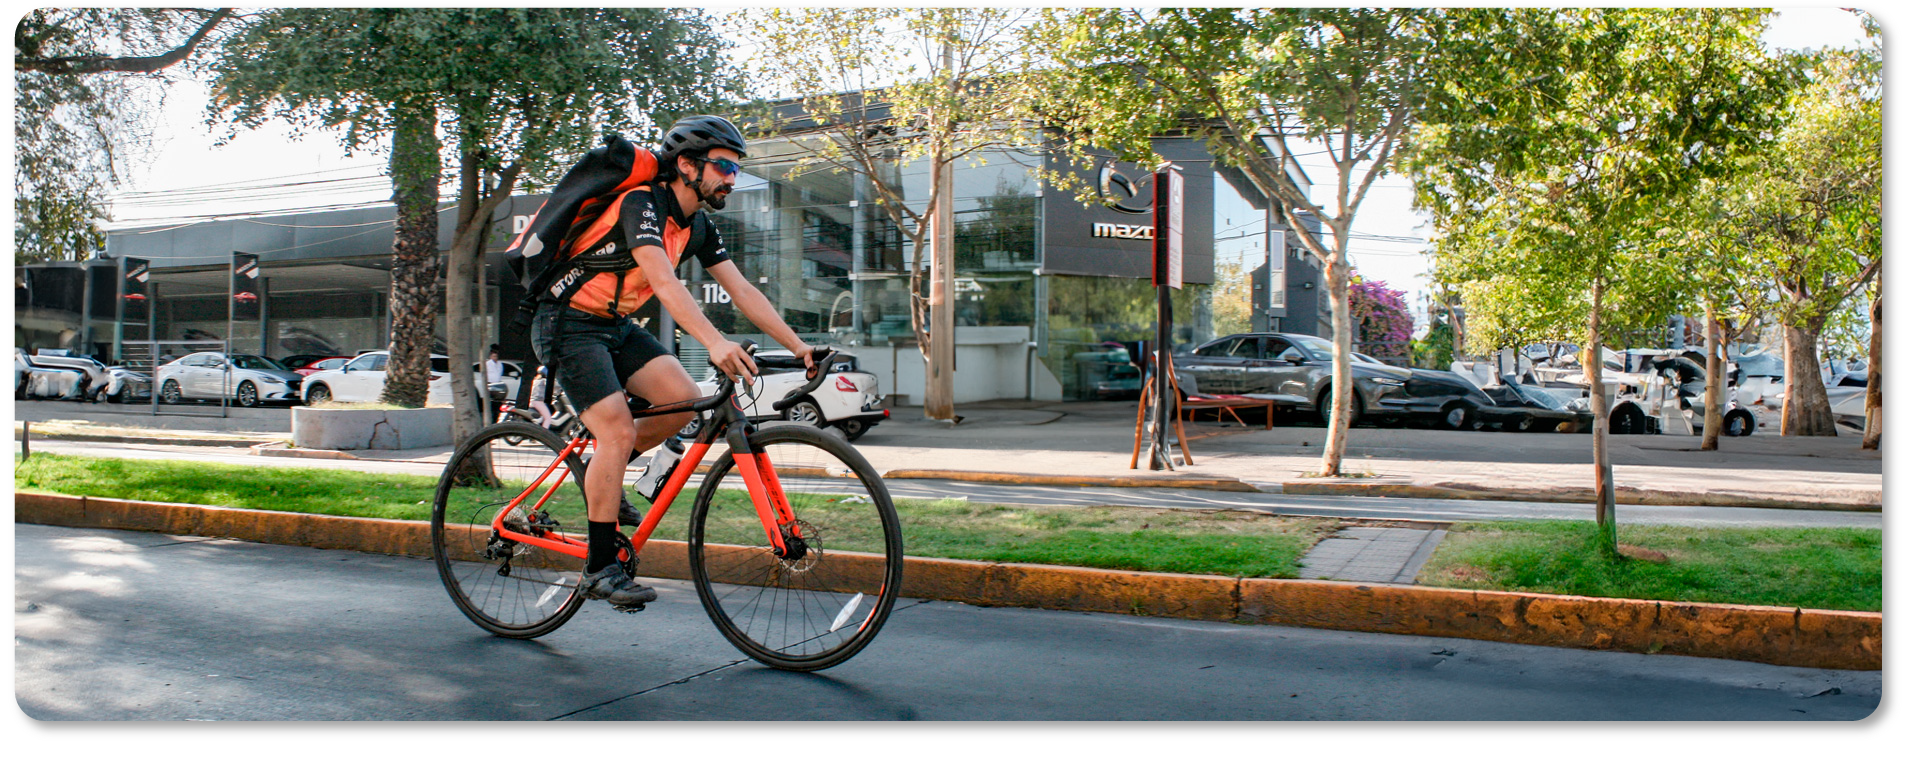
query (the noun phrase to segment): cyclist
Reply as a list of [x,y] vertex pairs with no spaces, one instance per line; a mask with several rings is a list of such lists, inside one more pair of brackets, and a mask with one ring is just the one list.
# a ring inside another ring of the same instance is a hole
[[747,150],[744,139],[734,124],[719,116],[701,115],[680,119],[666,132],[660,153],[664,160],[656,180],[624,193],[565,247],[567,269],[555,289],[576,288],[564,304],[547,293],[535,313],[531,332],[535,351],[576,406],[577,414],[596,440],[597,455],[587,462],[585,474],[588,515],[588,561],[581,584],[587,597],[626,607],[654,600],[656,592],[635,582],[615,559],[618,524],[638,525],[641,518],[622,495],[622,475],[633,454],[660,445],[692,419],[692,413],[645,417],[635,422],[621,391],[659,406],[698,397],[698,388],[674,355],[628,317],[655,295],[680,328],[706,348],[713,363],[729,375],[750,383],[757,369],[747,351],[714,328],[674,272],[682,256],[692,255],[725,290],[742,313],[764,332],[812,366],[812,350],[734,265],[705,209],[723,209]]
[[546,365],[541,365],[537,369],[530,386],[529,401],[529,407],[539,415],[536,425],[548,428],[554,419],[554,415],[545,401],[548,389],[548,371]]

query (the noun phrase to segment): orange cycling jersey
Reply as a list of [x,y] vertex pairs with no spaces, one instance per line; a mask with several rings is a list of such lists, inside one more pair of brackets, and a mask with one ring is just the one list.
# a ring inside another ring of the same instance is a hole
[[692,253],[704,268],[731,259],[707,213],[681,214],[677,200],[664,185],[643,185],[622,193],[606,211],[582,229],[568,236],[573,242],[566,250],[567,262],[572,266],[556,285],[553,293],[561,293],[578,278],[588,278],[571,297],[568,306],[602,317],[623,317],[636,311],[653,296],[653,289],[632,255],[642,246],[658,246],[665,250],[670,264],[677,266],[685,254]]

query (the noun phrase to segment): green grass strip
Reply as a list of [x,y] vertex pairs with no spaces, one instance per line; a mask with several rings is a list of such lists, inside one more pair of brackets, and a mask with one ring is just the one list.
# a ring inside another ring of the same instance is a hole
[[[1337,530],[1337,521],[1280,517],[1246,512],[1173,510],[1120,507],[1024,507],[951,500],[902,500],[895,501],[907,554],[925,557],[1247,577],[1295,578],[1301,557],[1319,539]],[[252,466],[38,454],[15,468],[17,490],[333,515],[418,520],[430,520],[437,478],[324,468]],[[725,520],[745,539],[761,532],[744,492],[718,491],[711,531]],[[832,504],[828,501],[794,506],[801,520],[854,526],[859,507]],[[698,480],[696,476],[653,536],[683,540]],[[554,517],[566,523],[579,519],[578,508],[555,501]],[[501,496],[471,493],[473,508],[501,500]],[[879,550],[877,537],[865,547],[857,537],[845,549]]]
[[1436,586],[1539,592],[1604,597],[1785,606],[1845,610],[1880,611],[1882,603],[1882,531],[1844,528],[1703,528],[1675,526],[1620,525],[1620,543],[1655,550],[1667,556],[1668,563],[1604,557],[1597,527],[1589,522],[1529,521],[1456,524],[1420,574],[1419,583]]

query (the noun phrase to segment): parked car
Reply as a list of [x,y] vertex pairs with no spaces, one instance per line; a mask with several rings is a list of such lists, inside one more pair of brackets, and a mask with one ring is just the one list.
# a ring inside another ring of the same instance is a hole
[[[813,393],[782,413],[772,410],[772,404],[807,382],[804,370],[764,369],[751,393],[742,390],[740,397],[748,402],[743,411],[749,418],[757,421],[782,419],[823,428],[838,427],[850,441],[860,437],[878,423],[891,417],[889,411],[882,409],[876,375],[859,370],[857,359],[846,357],[828,368],[830,374]],[[709,378],[697,383],[703,396],[717,393],[718,383],[709,367]],[[682,429],[681,436],[690,436],[697,431],[700,422],[697,418]],[[776,350],[759,352],[762,357],[792,357],[790,352]]]
[[271,359],[257,355],[239,354],[227,355],[220,352],[200,352],[185,356],[156,368],[154,381],[158,384],[161,402],[175,404],[188,399],[230,399],[241,407],[255,407],[267,402],[298,402],[300,398],[300,375]]
[[320,360],[339,355],[331,354],[293,354],[276,359],[280,364],[290,369],[298,370]]
[[1481,413],[1482,421],[1490,427],[1498,427],[1508,431],[1556,431],[1566,424],[1575,432],[1591,432],[1593,416],[1586,408],[1584,392],[1577,389],[1545,387],[1520,383],[1513,375],[1506,375],[1499,385],[1482,389],[1499,406]]
[[[1198,346],[1191,353],[1174,355],[1174,368],[1182,390],[1196,393],[1243,396],[1270,400],[1285,409],[1316,411],[1323,424],[1330,419],[1333,344],[1319,337],[1296,334],[1254,333],[1229,335]],[[1480,409],[1498,406],[1475,385],[1451,373],[1397,367],[1356,359],[1352,363],[1355,401],[1352,420],[1430,422],[1453,429],[1469,427]]]
[[[301,386],[301,397],[310,405],[329,401],[350,402],[376,402],[385,388],[389,353],[384,350],[361,353],[336,370],[324,370],[307,376]],[[430,371],[426,404],[431,405],[452,405],[452,386],[448,381],[450,366],[448,357],[434,353],[430,358]],[[479,385],[483,378],[475,372],[474,382]]]
[[338,369],[344,366],[353,357],[338,356],[316,358],[300,365],[287,365],[304,378],[318,372]]
[[16,346],[16,398],[55,398],[122,403],[150,399],[152,385],[150,376],[124,367],[107,365],[91,357],[73,354],[65,350],[43,349],[30,356]]
[[85,400],[89,377],[77,369],[48,367],[34,363],[23,349],[16,348],[15,377],[16,399],[40,399]]

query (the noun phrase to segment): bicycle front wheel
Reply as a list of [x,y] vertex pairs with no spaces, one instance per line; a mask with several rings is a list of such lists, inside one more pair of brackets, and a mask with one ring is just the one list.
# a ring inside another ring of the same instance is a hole
[[[490,426],[461,445],[450,460],[437,489],[431,524],[433,554],[444,586],[460,611],[483,629],[502,637],[533,638],[552,632],[573,616],[584,600],[577,586],[585,563],[582,558],[505,539],[493,529],[494,517],[533,486],[533,491],[507,513],[505,523],[515,531],[540,536],[585,538],[584,467],[576,454],[559,459],[567,444],[547,430],[527,423],[511,422]],[[541,496],[557,483],[558,488],[541,504]]]
[[692,579],[708,615],[731,643],[757,661],[782,670],[816,671],[850,659],[873,640],[889,616],[903,576],[903,551],[899,525],[891,500],[877,472],[849,445],[817,428],[781,425],[760,429],[749,438],[750,450],[765,453],[797,521],[795,528],[806,549],[799,557],[782,560],[770,542],[729,452],[714,463],[692,506],[688,544]]

